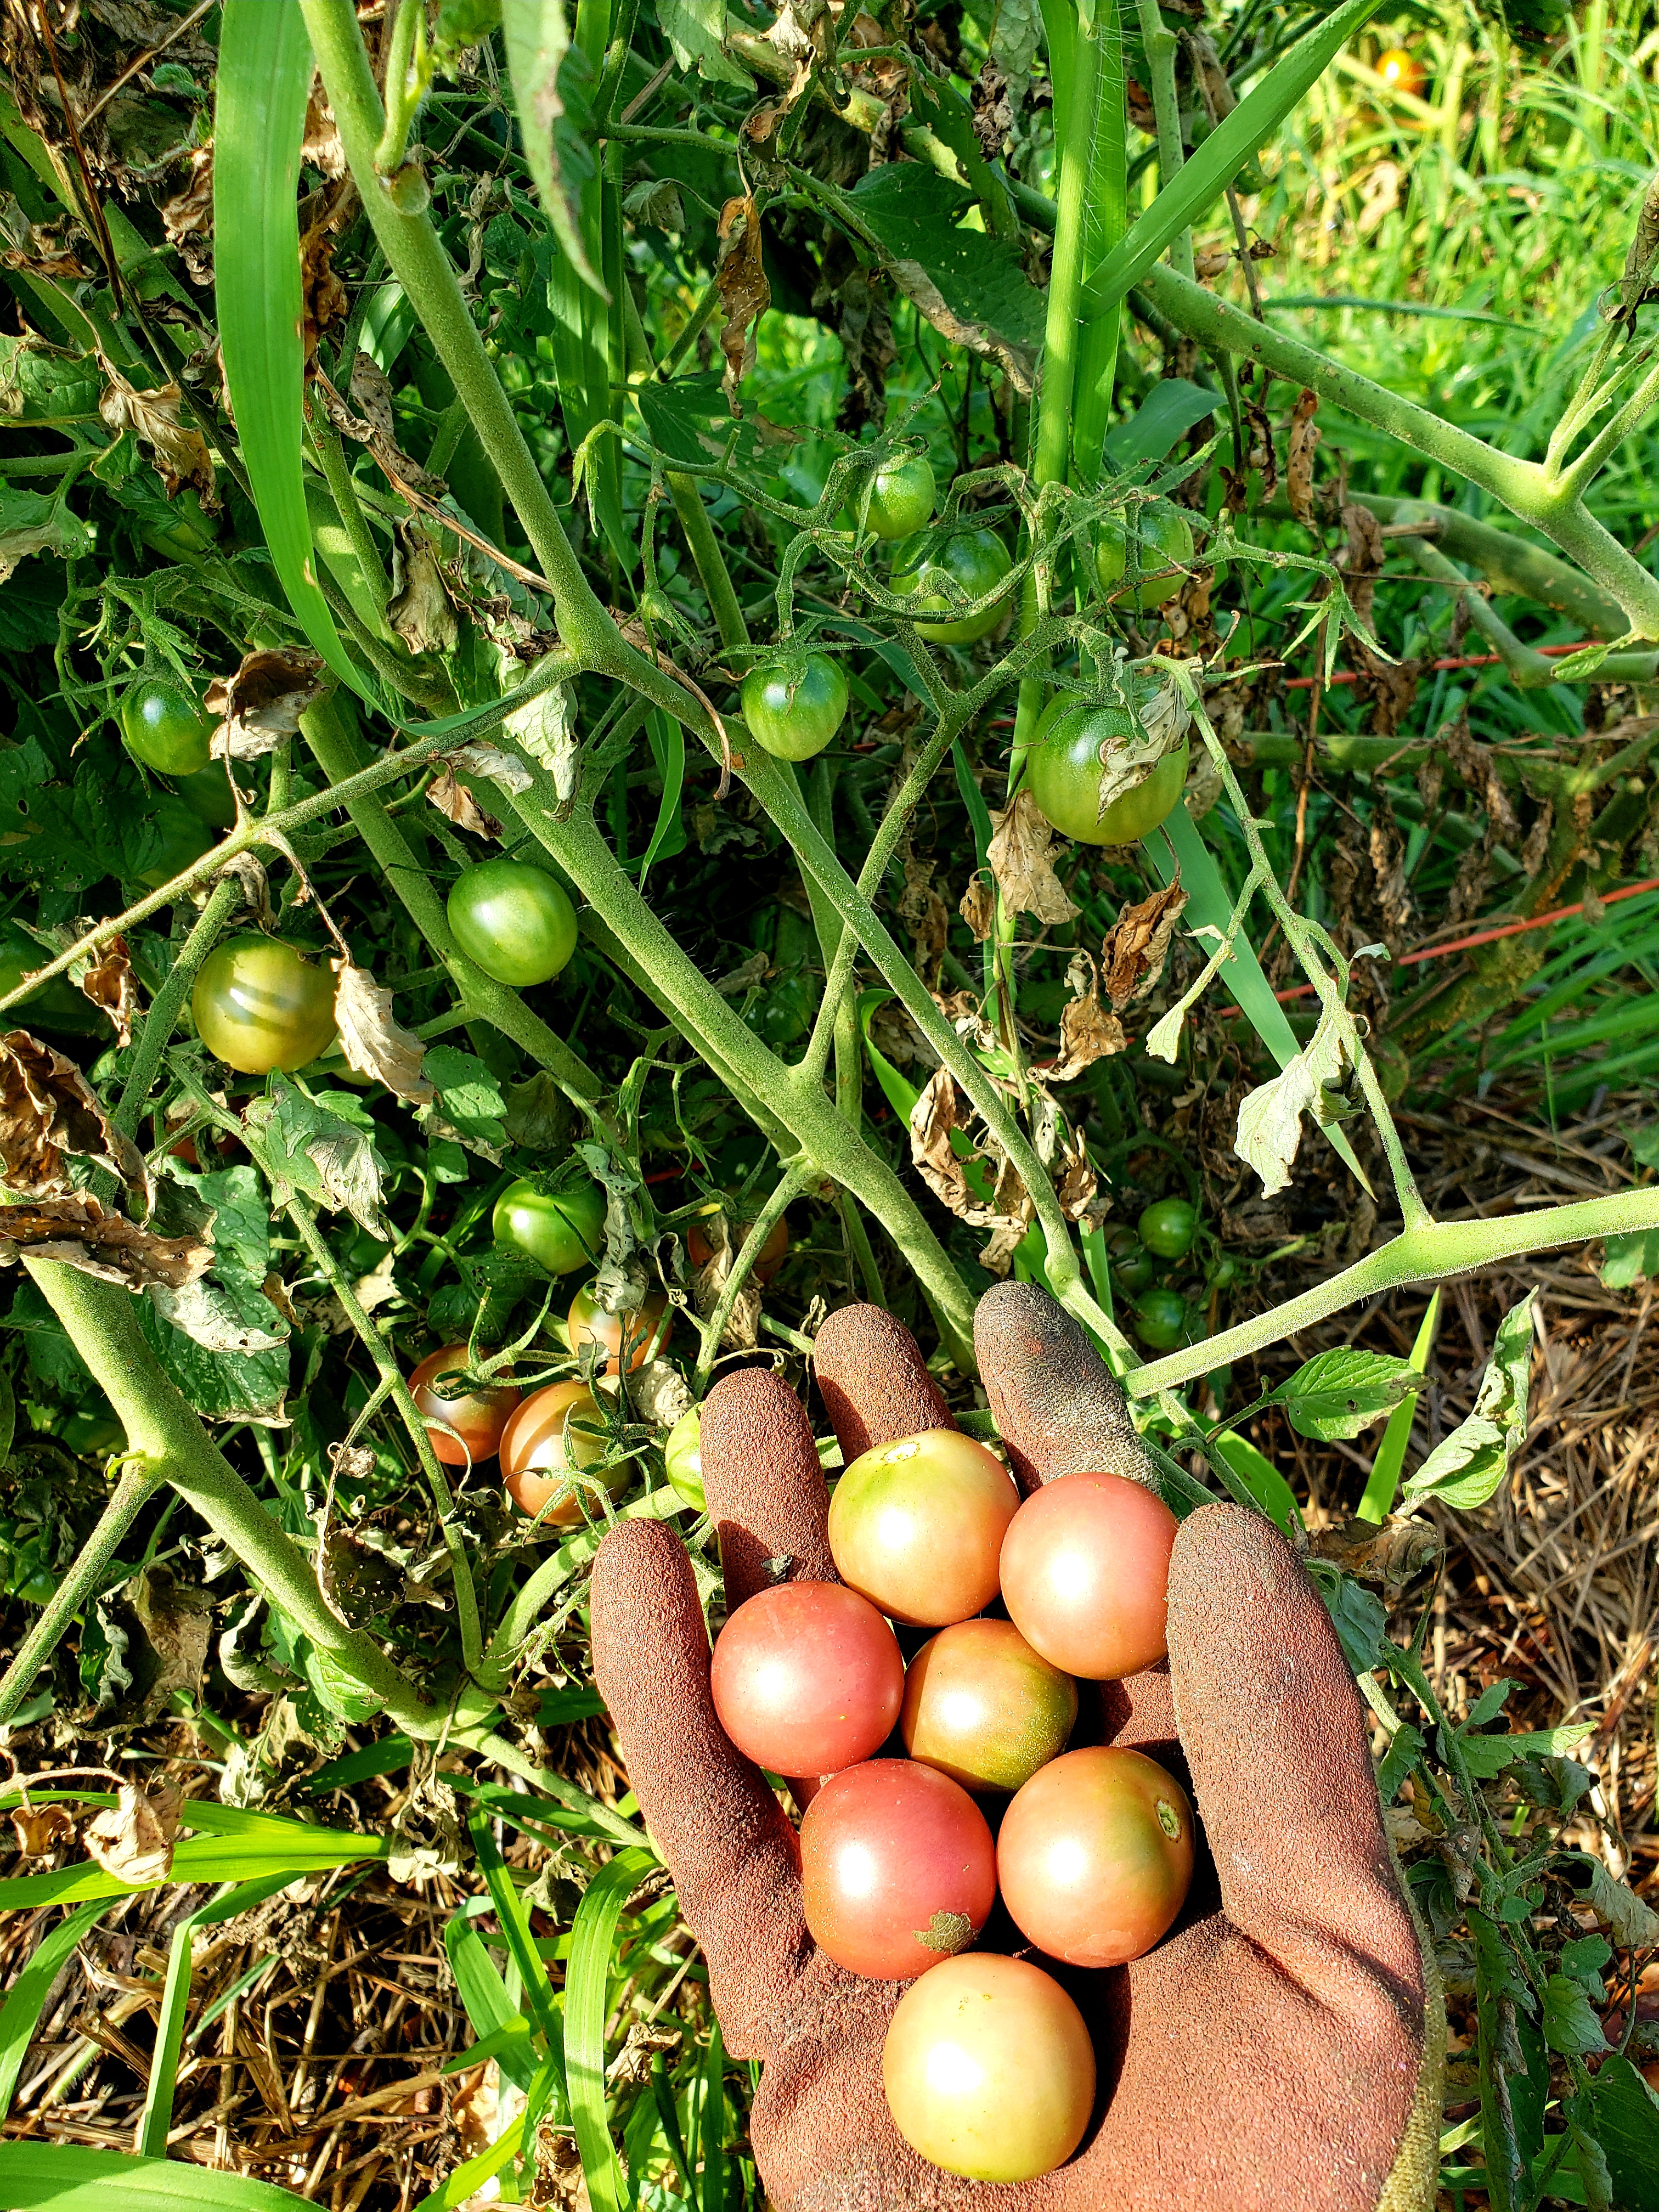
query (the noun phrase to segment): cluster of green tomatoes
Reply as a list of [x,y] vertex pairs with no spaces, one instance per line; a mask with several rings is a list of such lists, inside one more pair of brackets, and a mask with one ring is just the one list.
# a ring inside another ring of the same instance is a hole
[[[1205,1333],[1200,1316],[1180,1290],[1158,1279],[1167,1267],[1178,1267],[1192,1250],[1200,1226],[1197,1208],[1187,1200],[1167,1196],[1145,1207],[1133,1231],[1125,1224],[1108,1234],[1107,1245],[1110,1278],[1121,1320],[1127,1318],[1140,1342],[1152,1352],[1172,1352],[1200,1340]],[[1220,1266],[1231,1271],[1232,1263],[1224,1260]]]

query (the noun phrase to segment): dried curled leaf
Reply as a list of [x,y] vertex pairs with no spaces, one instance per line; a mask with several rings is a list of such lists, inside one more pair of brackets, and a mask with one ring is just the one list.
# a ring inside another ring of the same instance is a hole
[[392,993],[377,985],[371,971],[349,962],[334,961],[336,975],[335,1014],[343,1054],[352,1069],[380,1081],[398,1096],[412,1103],[428,1104],[435,1097],[434,1087],[421,1073],[425,1048],[420,1039],[398,1024],[392,1012]]
[[394,526],[393,593],[386,610],[388,623],[412,653],[452,653],[459,643],[460,628],[444,578],[434,537],[422,523],[400,521]]
[[1261,1176],[1264,1194],[1270,1197],[1289,1187],[1300,1140],[1303,1114],[1312,1111],[1318,1119],[1327,1119],[1328,1085],[1340,1085],[1347,1065],[1342,1040],[1328,1016],[1322,1018],[1311,1042],[1275,1078],[1249,1091],[1239,1106],[1235,1146],[1238,1156]]
[[501,834],[501,820],[483,810],[477,803],[471,789],[458,781],[453,763],[446,763],[427,789],[428,801],[458,827],[483,838],[499,841]]
[[196,489],[204,506],[216,506],[215,471],[207,444],[201,433],[181,422],[182,393],[177,382],[146,391],[135,386],[100,353],[98,361],[109,382],[98,407],[104,423],[118,434],[130,428],[149,453],[170,499],[186,485]]
[[1048,1073],[1050,1081],[1073,1081],[1099,1059],[1126,1050],[1127,1039],[1116,1014],[1103,1010],[1098,995],[1098,982],[1094,963],[1088,954],[1080,951],[1070,963],[1066,980],[1074,994],[1060,1015],[1060,1054]]
[[163,1779],[147,1789],[130,1783],[120,1787],[117,1806],[100,1813],[88,1826],[84,1838],[89,1856],[112,1877],[137,1887],[164,1881],[171,1867],[184,1795],[177,1784]]
[[213,1261],[212,1246],[194,1237],[161,1238],[106,1209],[88,1194],[0,1208],[0,1265],[14,1264],[21,1257],[55,1261],[97,1278],[136,1290],[157,1285],[176,1290],[198,1279]]
[[455,766],[466,772],[496,781],[515,797],[532,787],[533,779],[521,760],[513,753],[482,740],[465,744],[450,757]]
[[159,211],[167,242],[179,252],[191,282],[198,286],[210,285],[215,279],[212,256],[213,148],[211,143],[193,149],[189,157],[190,178],[183,190],[160,205]]
[[988,860],[1011,913],[1030,912],[1044,923],[1058,927],[1072,921],[1079,910],[1066,896],[1054,872],[1050,850],[1054,833],[1029,791],[1021,789],[1008,810],[991,812],[994,831],[988,850]]
[[252,759],[271,752],[282,740],[297,732],[301,714],[323,694],[322,659],[308,648],[258,649],[246,656],[231,677],[216,678],[209,686],[205,700],[206,709],[220,720],[210,742],[216,758]]
[[959,912],[977,942],[983,943],[988,939],[994,926],[995,898],[994,889],[977,873],[970,882],[959,904]]
[[1313,500],[1314,457],[1322,436],[1313,419],[1319,405],[1318,394],[1305,387],[1300,392],[1293,409],[1290,429],[1286,481],[1287,499],[1296,520],[1311,530],[1316,525]]
[[39,1806],[22,1805],[12,1812],[11,1818],[19,1853],[26,1856],[42,1856],[54,1851],[74,1835],[74,1820],[64,1806],[51,1803]]
[[720,341],[726,362],[723,386],[732,416],[741,416],[740,386],[757,357],[754,325],[770,304],[770,288],[763,266],[763,239],[758,210],[752,195],[728,198],[719,219],[719,237],[723,249],[715,279],[723,314]]
[[[711,1249],[708,1262],[694,1272],[692,1281],[693,1304],[699,1316],[706,1321],[714,1312],[737,1259],[738,1245],[724,1212],[705,1216],[699,1225]],[[740,1286],[721,1339],[721,1349],[732,1352],[751,1351],[757,1344],[763,1303],[762,1291],[752,1273]]]
[[89,960],[79,978],[79,987],[89,1001],[106,1014],[114,1026],[118,1046],[124,1048],[131,1042],[132,1027],[137,1011],[137,993],[125,939],[118,935]]
[[1134,1000],[1153,990],[1161,977],[1177,922],[1189,901],[1177,874],[1170,884],[1144,900],[1126,907],[1102,944],[1102,981],[1113,1008],[1120,1012]]
[[88,1158],[111,1170],[128,1188],[149,1195],[149,1182],[142,1156],[131,1139],[113,1128],[75,1063],[20,1029],[0,1037],[0,1180],[10,1190],[31,1198],[51,1198],[68,1191],[65,1156]]

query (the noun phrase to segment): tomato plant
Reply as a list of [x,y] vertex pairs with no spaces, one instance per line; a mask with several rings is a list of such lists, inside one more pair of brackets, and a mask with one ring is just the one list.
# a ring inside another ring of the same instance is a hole
[[193,986],[191,1005],[198,1032],[211,1054],[240,1073],[262,1076],[275,1068],[288,1072],[306,1066],[324,1051],[336,1034],[333,981],[326,969],[307,958],[290,943],[249,933],[222,940],[204,960]]
[[123,693],[118,709],[119,724],[127,750],[147,767],[170,777],[186,778],[208,769],[210,759],[210,743],[215,723],[195,696],[176,680],[155,676],[140,677]]
[[1036,1769],[1061,1752],[1076,1719],[1079,1701],[1074,1680],[1043,1659],[1010,1622],[996,1620],[967,1620],[946,1627],[924,1644],[908,1662],[900,1723],[902,1738],[910,1758],[938,1769],[969,1790],[1016,1790]]
[[492,1209],[491,1225],[495,1243],[525,1252],[552,1274],[565,1274],[594,1264],[603,1252],[605,1200],[602,1188],[590,1179],[547,1188],[536,1181],[520,1177],[503,1191]]
[[1188,1200],[1172,1197],[1154,1201],[1142,1212],[1138,1224],[1139,1238],[1148,1252],[1166,1261],[1176,1261],[1185,1257],[1196,1237],[1199,1218],[1197,1209]]
[[805,761],[822,752],[838,730],[848,709],[848,681],[840,665],[824,653],[786,653],[750,669],[740,689],[743,715],[749,731],[767,752],[789,761]]
[[[576,1525],[593,1513],[594,1492],[568,1477],[604,1460],[608,1439],[603,1420],[591,1391],[578,1381],[566,1381],[548,1385],[523,1398],[509,1413],[499,1434],[498,1457],[507,1494],[522,1512],[556,1526]],[[627,1480],[629,1471],[624,1464],[611,1480]]]
[[1026,1640],[1054,1667],[1087,1680],[1115,1680],[1153,1664],[1166,1654],[1168,1570],[1177,1524],[1169,1508],[1146,1486],[1112,1473],[1070,1474],[1046,1483],[1021,1504],[1003,1542],[1000,1565],[1002,1593],[1011,1618]]
[[664,1445],[665,1470],[670,1485],[680,1498],[699,1513],[707,1510],[701,1455],[701,1408],[693,1406],[678,1419]]
[[804,1911],[808,1929],[823,1951],[848,1970],[872,1979],[905,1979],[927,1972],[969,1943],[988,1918],[997,1892],[995,1849],[984,1816],[964,1790],[936,1769],[906,1759],[871,1759],[833,1776],[806,1807],[800,1830]]
[[838,1573],[897,1621],[938,1626],[975,1613],[996,1595],[1000,1547],[1020,1501],[1012,1478],[987,1447],[952,1430],[934,1430],[873,1449],[857,1458],[837,1480],[829,1512],[830,1540]]
[[672,1317],[664,1292],[648,1294],[642,1307],[612,1314],[599,1306],[592,1284],[578,1291],[568,1310],[567,1327],[570,1352],[577,1357],[589,1343],[601,1347],[595,1372],[613,1375],[620,1371],[625,1351],[628,1370],[636,1370],[648,1358],[659,1355],[672,1335]]
[[[1186,579],[1183,571],[1193,559],[1194,542],[1191,526],[1182,509],[1159,501],[1137,509],[1133,525],[1139,581],[1129,596],[1131,603],[1143,610],[1155,609],[1179,592]],[[1121,517],[1111,516],[1103,523],[1097,541],[1097,571],[1103,591],[1112,592],[1128,568],[1130,527]]]
[[947,1960],[907,1990],[892,2015],[884,2046],[883,2078],[889,2108],[901,2135],[921,2155],[947,2172],[980,2181],[1010,2183],[1035,2179],[1063,2164],[1079,2146],[1093,2111],[1096,2060],[1087,2027],[1074,2002],[1053,1978],[1026,1960],[973,1952]]
[[462,1373],[471,1362],[467,1346],[461,1344],[443,1347],[422,1360],[409,1376],[409,1389],[419,1413],[427,1417],[428,1433],[438,1459],[449,1466],[474,1465],[495,1456],[511,1415],[520,1402],[520,1393],[511,1385],[492,1385],[450,1395],[434,1387],[441,1380]]
[[1160,1765],[1134,1749],[1095,1747],[1066,1753],[1036,1771],[1017,1795],[1002,1819],[998,1842],[998,1876],[1005,1903],[1021,1931],[1048,1954],[1079,1967],[1105,1968],[1142,1956],[1167,1934],[1187,1897],[1194,1865],[1193,1813],[1186,1794]]
[[1176,1291],[1168,1288],[1152,1288],[1141,1295],[1133,1309],[1133,1320],[1136,1335],[1152,1350],[1170,1351],[1187,1342],[1192,1317],[1184,1298]]
[[1187,775],[1188,750],[1185,743],[1162,757],[1142,782],[1110,801],[1103,815],[1098,810],[1103,765],[1106,756],[1138,734],[1126,710],[1115,708],[1090,708],[1062,696],[1051,702],[1034,732],[1028,758],[1027,784],[1040,810],[1057,830],[1087,845],[1121,845],[1146,836],[1165,819],[1179,800]]
[[903,1698],[903,1663],[892,1628],[868,1601],[841,1585],[805,1581],[784,1583],[757,1593],[730,1616],[715,1642],[711,1665],[711,1690],[720,1723],[738,1749],[763,1767],[785,1776],[811,1777],[836,1771],[869,1759],[890,1734]]
[[[877,470],[872,481],[866,514],[867,526],[877,537],[896,541],[921,532],[933,514],[937,483],[928,457],[918,453]],[[850,511],[856,520],[857,501],[851,503]]]
[[463,951],[495,980],[520,988],[542,983],[557,975],[568,965],[577,944],[575,909],[562,886],[543,869],[506,855],[471,865],[457,878],[447,896],[448,924]]
[[920,635],[930,641],[963,644],[988,636],[1003,619],[1007,596],[998,597],[978,613],[963,616],[955,611],[962,604],[979,599],[993,591],[1010,572],[1012,562],[1003,541],[988,529],[957,532],[942,541],[905,542],[896,550],[891,581],[892,592],[911,601],[908,612]]

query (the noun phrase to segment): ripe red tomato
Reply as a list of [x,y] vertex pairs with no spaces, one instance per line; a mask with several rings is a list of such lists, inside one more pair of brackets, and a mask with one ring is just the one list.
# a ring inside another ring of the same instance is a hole
[[656,1357],[666,1344],[672,1327],[665,1295],[659,1291],[647,1296],[643,1309],[619,1314],[610,1314],[599,1306],[591,1284],[577,1292],[568,1312],[568,1331],[570,1352],[576,1356],[589,1341],[601,1346],[605,1356],[594,1371],[607,1374],[619,1374],[625,1342],[629,1372],[637,1370],[648,1357]]
[[819,1776],[869,1759],[891,1731],[903,1696],[903,1663],[891,1627],[866,1599],[838,1584],[805,1581],[781,1584],[757,1594],[729,1618],[714,1644],[710,1685],[720,1722],[739,1750],[765,1769],[786,1776]]
[[836,1567],[844,1580],[899,1622],[937,1626],[967,1619],[997,1595],[999,1551],[1020,1502],[1012,1478],[986,1447],[951,1430],[933,1430],[873,1449],[854,1461],[836,1484],[829,1514],[829,1536]]
[[[789,1251],[790,1239],[787,1217],[781,1217],[766,1237],[757,1260],[750,1271],[754,1280],[763,1285],[777,1273]],[[687,1256],[693,1268],[701,1270],[714,1258],[714,1249],[702,1226],[694,1219],[686,1228]],[[729,1225],[733,1250],[740,1250],[752,1224],[744,1221]]]
[[428,1418],[428,1431],[436,1455],[442,1463],[463,1467],[488,1460],[496,1454],[510,1415],[520,1403],[520,1393],[511,1386],[492,1387],[453,1397],[441,1395],[432,1387],[441,1376],[460,1374],[469,1364],[466,1345],[446,1346],[423,1358],[409,1377],[409,1386],[417,1410]]
[[1000,1565],[1002,1591],[1010,1616],[1027,1641],[1053,1665],[1085,1680],[1117,1680],[1153,1664],[1167,1653],[1167,1584],[1177,1522],[1168,1507],[1146,1486],[1111,1473],[1079,1473],[1050,1481],[1024,1502],[1003,1540]]
[[1426,70],[1420,58],[1409,50],[1395,46],[1380,55],[1376,66],[1376,73],[1389,88],[1421,99],[1427,82]]
[[[545,1512],[545,1522],[556,1526],[574,1526],[583,1519],[584,1487],[568,1480],[571,1471],[584,1469],[604,1459],[607,1440],[604,1424],[591,1393],[578,1381],[566,1381],[543,1388],[522,1401],[507,1419],[501,1433],[498,1453],[507,1495],[532,1519]],[[594,1510],[594,1493],[590,1485],[586,1492],[590,1514]],[[626,1480],[629,1468],[618,1468],[616,1479]]]
[[334,981],[327,969],[306,960],[292,945],[257,934],[243,934],[222,941],[204,961],[192,989],[191,1009],[198,1035],[214,1055],[240,1072],[263,1076],[275,1067],[288,1073],[305,1066],[323,1052],[335,1036]]
[[1095,2096],[1096,2064],[1088,2029],[1075,2003],[1056,1981],[1028,1961],[975,1952],[949,1960],[905,1992],[890,2022],[883,2057],[884,2081],[891,2117],[905,2141],[936,2166],[973,2179],[1006,2183],[1033,2179],[1061,2165],[1076,2148],[1089,2123]]
[[1103,815],[1098,810],[1103,752],[1136,734],[1127,712],[1114,707],[1090,708],[1060,695],[1044,711],[1031,737],[1026,781],[1039,809],[1057,830],[1078,842],[1093,845],[1125,844],[1144,837],[1168,817],[1180,799],[1188,770],[1189,748],[1185,742],[1163,757],[1142,782],[1112,800]]
[[995,1850],[985,1818],[963,1789],[933,1768],[908,1760],[874,1759],[839,1773],[825,1783],[806,1809],[800,1830],[804,1910],[809,1932],[830,1958],[852,1972],[872,1979],[904,1979],[928,1972],[967,1947],[984,1924],[996,1896]]
[[970,1790],[1018,1790],[1035,1771],[1061,1752],[1077,1715],[1076,1683],[1036,1653],[1011,1623],[995,1620],[968,1620],[945,1628],[919,1650],[909,1662],[899,1727],[910,1758],[941,1771]]
[[1038,1771],[1017,1795],[1002,1820],[998,1844],[998,1875],[1005,1902],[1019,1929],[1047,1954],[1077,1966],[1101,1969],[1138,1958],[1162,1939],[1173,1923],[1188,1892],[1194,1862],[1193,1813],[1184,1790],[1158,1764],[1135,1750],[1096,1747],[1067,1753]]

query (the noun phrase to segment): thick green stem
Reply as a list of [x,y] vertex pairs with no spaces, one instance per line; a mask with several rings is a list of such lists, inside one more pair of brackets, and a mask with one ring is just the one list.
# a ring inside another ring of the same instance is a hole
[[434,1734],[442,1718],[366,1633],[344,1626],[323,1601],[307,1555],[278,1525],[210,1439],[195,1413],[162,1368],[138,1326],[133,1294],[57,1262],[25,1259],[23,1263],[112,1404],[141,1463],[172,1486],[198,1512],[293,1623],[382,1703],[393,1719],[413,1735]]
[[696,479],[672,471],[666,480],[670,495],[708,599],[722,644],[731,650],[746,646],[750,642],[747,623]]
[[1601,1237],[1659,1228],[1659,1184],[1639,1190],[1483,1222],[1443,1222],[1408,1229],[1368,1257],[1264,1315],[1253,1317],[1188,1350],[1135,1368],[1125,1378],[1126,1388],[1135,1398],[1179,1389],[1199,1376],[1251,1356],[1350,1307],[1406,1285],[1438,1281],[1530,1254]]
[[1296,340],[1263,325],[1170,268],[1158,264],[1141,279],[1144,291],[1176,326],[1205,343],[1258,362],[1275,373],[1315,391],[1356,416],[1491,493],[1522,519],[1535,525],[1618,602],[1636,635],[1659,639],[1659,579],[1650,574],[1572,498],[1564,499],[1542,466],[1498,453],[1484,441]]
[[25,1699],[38,1672],[52,1653],[82,1607],[97,1595],[117,1548],[140,1510],[162,1486],[163,1476],[144,1460],[131,1460],[123,1464],[117,1486],[94,1530],[63,1577],[0,1681],[0,1727],[10,1723]]
[[198,971],[244,894],[240,879],[228,876],[217,883],[155,997],[137,1041],[133,1059],[112,1117],[115,1126],[129,1137],[134,1134],[170,1038]]
[[[1138,15],[1151,77],[1158,157],[1159,191],[1168,190],[1185,161],[1176,74],[1178,35],[1165,25],[1157,0],[1137,0]],[[1182,230],[1172,243],[1170,252],[1174,266],[1190,281],[1194,276],[1190,230]]]

